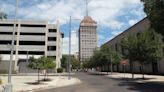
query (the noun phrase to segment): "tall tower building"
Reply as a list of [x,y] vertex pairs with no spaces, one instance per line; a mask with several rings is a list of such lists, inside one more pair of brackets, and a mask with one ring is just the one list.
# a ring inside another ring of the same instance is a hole
[[97,25],[96,21],[95,21],[89,16],[85,16],[83,20],[81,21],[79,31],[79,60],[82,62],[87,60],[92,56],[94,51],[97,46],[97,33],[96,28],[97,30]]

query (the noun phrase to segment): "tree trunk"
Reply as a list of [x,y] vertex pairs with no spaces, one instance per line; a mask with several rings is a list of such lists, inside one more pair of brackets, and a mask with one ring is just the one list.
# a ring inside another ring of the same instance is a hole
[[115,65],[117,66],[117,72],[119,72],[119,64]]
[[133,66],[133,62],[130,62],[130,68],[132,76],[132,79],[134,79],[134,75]]
[[38,68],[38,83],[40,83],[40,82],[39,76],[40,78],[39,73],[40,70]]
[[44,72],[45,72],[44,76],[44,80],[46,80],[46,71],[47,73],[46,69]]
[[144,64],[141,64],[142,76],[143,80],[144,78]]
[[48,80],[48,73],[49,73],[47,69],[46,74]]
[[107,65],[107,75],[109,72],[109,65]]

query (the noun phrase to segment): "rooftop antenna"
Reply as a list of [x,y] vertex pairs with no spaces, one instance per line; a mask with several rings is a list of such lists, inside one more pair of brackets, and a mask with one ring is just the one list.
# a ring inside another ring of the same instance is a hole
[[86,0],[86,16],[88,16],[88,0]]

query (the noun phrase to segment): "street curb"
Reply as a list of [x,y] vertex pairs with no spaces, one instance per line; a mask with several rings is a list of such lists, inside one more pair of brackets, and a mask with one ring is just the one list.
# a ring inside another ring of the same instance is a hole
[[[51,86],[43,87],[39,88],[26,91],[23,92],[30,92],[43,90],[54,88],[59,88],[57,87],[54,85],[55,86]],[[58,87],[63,87],[73,85],[83,83],[80,81],[80,80],[76,82],[78,83],[68,85],[60,86]],[[57,84],[59,82],[56,82],[56,86]],[[60,79],[56,80],[59,81],[59,80]]]
[[[36,88],[29,90],[21,90],[16,92],[31,92],[43,90],[54,88],[58,88],[59,87],[57,86],[56,86],[60,78],[58,78],[54,84],[55,85],[51,85],[43,87]],[[73,84],[66,85],[62,86],[58,86],[60,87],[62,87],[72,85],[81,83],[81,81],[79,80]]]
[[[27,90],[21,90],[15,92],[30,92],[42,90],[51,88],[55,88],[55,86],[45,86],[45,87],[33,88],[35,89]],[[56,81],[58,81],[60,79],[58,78]]]

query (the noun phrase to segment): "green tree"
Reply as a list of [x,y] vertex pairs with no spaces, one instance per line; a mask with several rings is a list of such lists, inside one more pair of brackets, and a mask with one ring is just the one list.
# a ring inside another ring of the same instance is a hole
[[143,76],[144,79],[144,65],[149,64],[153,62],[156,62],[162,58],[162,52],[161,47],[162,49],[162,44],[163,44],[161,39],[163,38],[158,34],[156,33],[152,30],[145,30],[144,32],[139,35],[138,35],[137,39],[138,37],[137,44],[138,42],[137,47],[137,53],[138,53],[136,57],[137,57],[137,62],[138,60],[141,65],[141,68]]
[[108,71],[109,69],[109,65],[111,65],[111,74],[112,72],[113,64],[114,64],[118,65],[120,61],[121,55],[113,49],[112,48],[112,47],[108,45],[103,45],[105,46],[102,46],[100,50],[103,56],[104,56],[103,59],[107,61],[103,63],[105,64],[103,65],[107,65],[108,67]]
[[39,73],[42,68],[43,70],[43,65],[41,64],[44,64],[37,59],[36,58],[35,59],[33,55],[31,58],[30,56],[28,67],[32,69],[37,69],[38,73],[38,85],[40,82],[39,76],[40,77]]
[[[74,57],[76,56],[70,55],[70,64],[72,65],[72,69],[77,69],[81,68],[81,66],[80,61],[79,61]],[[64,67],[67,71],[67,64],[69,57],[68,55],[63,55],[61,61],[61,65],[63,69]]]
[[147,15],[149,20],[150,20],[151,24],[151,27],[155,29],[155,31],[163,35],[164,37],[164,16],[163,18],[164,14],[164,0],[141,0],[144,4],[144,10]]
[[102,69],[103,67],[103,71],[106,66],[107,66],[108,70],[107,69],[107,74],[109,70],[109,65],[111,65],[111,73],[112,71],[112,65],[115,64],[119,64],[120,56],[117,52],[112,49],[111,46],[107,45],[103,45],[100,49],[101,50],[95,50],[93,54],[89,60],[89,61],[84,64],[85,67],[90,68],[95,68],[99,67],[99,69]]
[[72,57],[71,61],[72,69],[80,69],[80,63],[76,58]]
[[[112,62],[111,62],[111,50],[112,50],[111,46],[108,45],[104,45],[100,48],[100,50],[103,57],[102,57],[104,63],[103,63],[104,66],[107,66],[108,70],[107,70],[107,74],[109,70],[109,65],[112,65]],[[111,72],[112,72],[112,69],[111,69]],[[112,67],[111,67],[112,68]]]
[[129,59],[130,69],[132,74],[132,78],[134,78],[134,73],[133,66],[135,65],[133,65],[136,60],[137,62],[137,57],[136,59],[137,53],[137,37],[134,35],[129,35],[128,37],[124,37],[121,41],[121,46],[125,49],[126,53],[124,53],[124,57],[128,59]]
[[[94,68],[98,67],[102,67],[104,64],[104,60],[101,59],[104,57],[100,51],[99,50],[95,50],[88,63],[89,63],[90,66],[88,66]],[[105,59],[105,61],[106,61],[106,60]]]
[[68,55],[63,55],[61,61],[61,67],[65,69],[67,69],[67,65]]
[[54,61],[54,59],[49,57],[41,56],[38,60],[41,64],[42,62],[42,69],[44,69],[45,70],[44,81],[47,81],[48,79],[48,70],[51,69],[55,69],[56,65],[53,61]]
[[130,69],[132,73],[132,78],[134,78],[133,67],[133,62],[139,62],[141,64],[142,70],[141,68],[143,75],[143,79],[144,77],[144,66],[145,64],[149,64],[158,60],[162,57],[161,51],[162,43],[161,39],[162,39],[159,35],[154,32],[152,31],[154,30],[145,30],[145,31],[140,33],[140,34],[136,36],[137,35],[130,35],[122,40],[122,46],[128,51],[125,55],[125,57],[129,59],[130,67]]
[[123,56],[119,53],[115,51],[113,51],[112,56],[113,64],[117,66],[117,71],[119,71],[119,67],[120,61],[122,57]]
[[80,68],[84,69],[91,68],[91,63],[88,59],[88,61],[86,61],[82,63],[82,67]]

